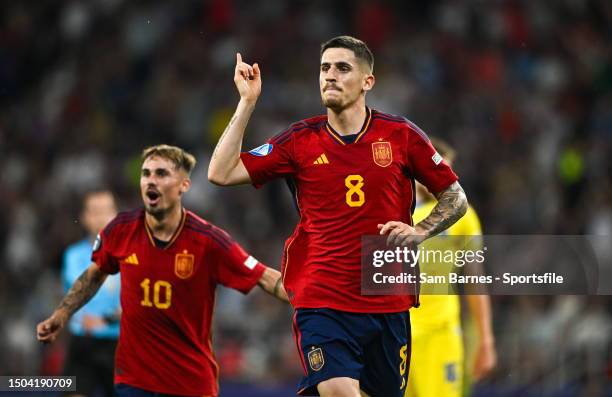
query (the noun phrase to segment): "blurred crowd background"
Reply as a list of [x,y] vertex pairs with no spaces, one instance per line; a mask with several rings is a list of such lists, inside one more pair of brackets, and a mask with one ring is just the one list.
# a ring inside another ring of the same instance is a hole
[[[107,186],[117,195],[121,209],[139,206],[138,179],[141,149],[151,144],[170,143],[189,149],[199,160],[185,205],[228,231],[262,261],[278,268],[283,244],[298,218],[284,183],[273,183],[257,192],[251,187],[217,188],[206,180],[208,159],[239,98],[232,80],[236,50],[241,52],[246,62],[260,62],[264,89],[246,136],[246,148],[256,147],[294,121],[324,112],[318,92],[319,43],[339,34],[351,34],[367,42],[375,54],[376,87],[367,97],[371,107],[410,118],[429,134],[448,140],[458,150],[456,169],[470,201],[480,214],[486,234],[612,234],[612,3],[608,0],[353,1],[215,0],[200,1],[40,0],[33,2],[3,2],[0,10],[0,375],[58,374],[66,351],[64,341],[43,349],[35,340],[34,325],[52,311],[62,295],[59,273],[63,248],[84,235],[78,220],[81,194],[94,187]],[[495,372],[473,391],[477,396],[612,396],[612,300],[609,296],[521,297],[493,297],[499,364]],[[229,396],[233,384],[249,384],[253,395],[257,389],[280,385],[291,391],[302,374],[290,328],[291,310],[257,291],[245,298],[228,290],[218,291],[214,341],[221,368],[221,387]]]

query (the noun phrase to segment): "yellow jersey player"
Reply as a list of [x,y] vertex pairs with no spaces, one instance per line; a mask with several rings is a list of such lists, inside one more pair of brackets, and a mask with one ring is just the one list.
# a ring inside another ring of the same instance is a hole
[[[408,385],[404,397],[459,397],[463,394],[464,362],[464,354],[460,315],[460,297],[455,293],[447,293],[439,294],[427,293],[427,287],[423,285],[420,300],[420,307],[411,311],[412,335],[412,354]],[[491,321],[490,298],[486,295],[466,295],[470,312],[476,324],[478,332],[478,341],[475,358],[470,375],[476,382],[494,368],[497,359]],[[444,233],[450,236],[464,236],[481,235],[480,221],[474,209],[470,206],[465,215]],[[433,240],[423,243],[426,249],[446,250],[467,249],[476,250],[480,248],[481,239],[466,239],[473,246],[466,247],[462,238]],[[435,204],[434,198],[421,186],[417,186],[418,205],[413,216],[414,222],[419,222],[428,215]],[[429,274],[442,273],[448,274],[454,265],[427,262],[421,264],[421,271]],[[454,158],[454,151],[448,144],[433,138],[432,143],[440,155],[451,165]],[[448,286],[431,286],[436,289],[442,287],[448,292]],[[456,247],[454,243],[465,246]]]

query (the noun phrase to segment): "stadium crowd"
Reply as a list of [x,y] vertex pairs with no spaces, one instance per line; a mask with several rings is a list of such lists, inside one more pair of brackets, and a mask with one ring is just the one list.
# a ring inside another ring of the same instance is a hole
[[[218,0],[174,2],[109,0],[53,2],[7,2],[0,11],[0,258],[0,374],[60,374],[65,351],[62,343],[43,349],[34,338],[34,325],[52,311],[62,292],[59,273],[62,250],[84,234],[78,222],[80,196],[90,188],[109,187],[117,194],[121,209],[138,205],[139,152],[146,146],[159,143],[179,144],[195,154],[199,162],[193,175],[193,188],[185,199],[187,207],[225,229],[264,263],[278,268],[283,244],[298,218],[287,188],[280,182],[264,187],[264,194],[253,194],[252,187],[218,188],[206,181],[207,166],[213,147],[232,113],[237,97],[232,79],[236,51],[262,67],[263,92],[246,137],[248,147],[258,146],[290,122],[323,112],[317,88],[319,43],[335,35],[349,32],[367,42],[374,52],[377,83],[367,100],[373,107],[411,119],[428,133],[445,139],[458,149],[456,168],[470,201],[482,217],[484,234],[612,234],[612,3],[606,0],[369,2],[365,1],[246,1]],[[608,296],[493,296],[499,366],[478,390],[484,395],[601,395],[612,390],[612,299]],[[214,341],[223,381],[263,384],[298,382],[301,370],[291,330],[291,310],[259,292],[245,299],[227,290],[218,291]]]

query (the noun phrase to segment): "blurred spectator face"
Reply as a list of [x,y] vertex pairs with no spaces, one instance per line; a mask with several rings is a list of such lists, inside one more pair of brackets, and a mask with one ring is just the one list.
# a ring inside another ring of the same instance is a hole
[[336,111],[340,111],[349,107],[353,104],[368,91],[371,89],[374,83],[374,77],[366,71],[367,67],[359,60],[355,56],[354,51],[344,48],[329,48],[322,54],[320,72],[320,89],[323,105]]
[[174,163],[170,160],[159,156],[150,156],[143,163],[140,181],[141,195],[145,206],[145,210],[150,214],[156,216],[171,212],[178,205],[180,205],[182,194],[188,191],[191,183],[187,174],[184,170],[178,169]]
[[113,195],[107,191],[101,191],[88,194],[84,199],[83,210],[81,217],[84,225],[89,234],[94,236],[98,233],[116,216],[117,210]]

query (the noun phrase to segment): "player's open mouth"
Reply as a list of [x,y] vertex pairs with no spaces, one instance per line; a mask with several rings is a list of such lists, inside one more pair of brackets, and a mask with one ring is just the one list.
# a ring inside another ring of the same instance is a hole
[[149,201],[149,204],[154,205],[155,205],[159,202],[161,195],[160,193],[155,190],[149,189],[151,190],[147,190],[146,195]]

